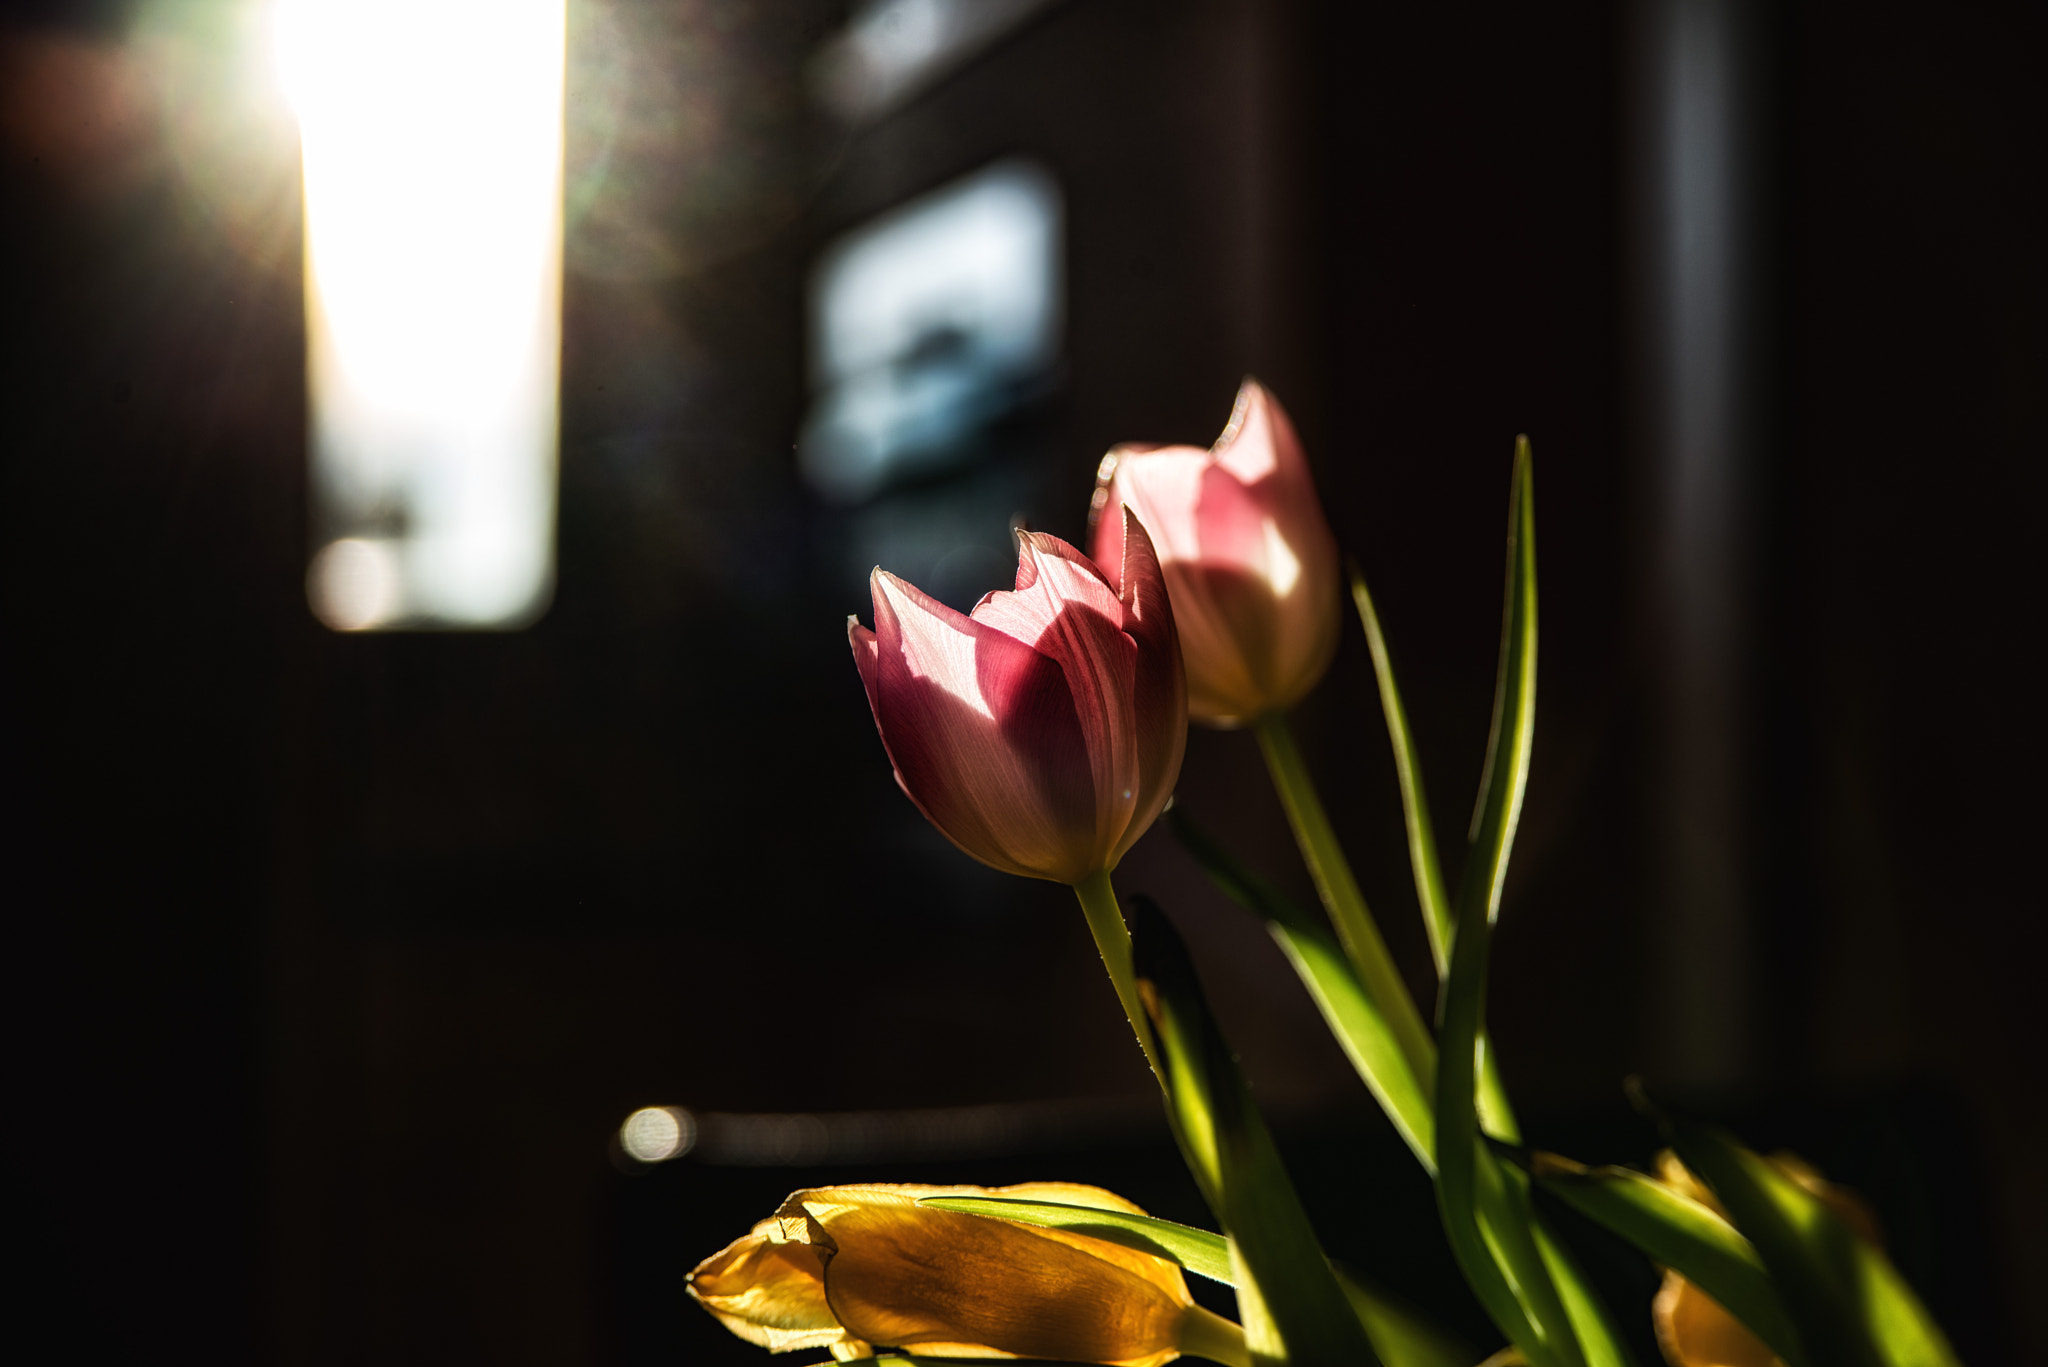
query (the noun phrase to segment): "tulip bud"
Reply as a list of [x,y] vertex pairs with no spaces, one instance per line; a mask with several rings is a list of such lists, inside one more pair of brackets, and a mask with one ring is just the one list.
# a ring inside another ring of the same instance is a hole
[[1003,871],[1074,884],[1115,865],[1162,811],[1177,778],[1185,744],[1186,690],[1172,612],[1152,542],[1135,518],[1123,516],[1112,579],[1073,547],[1047,534],[1021,533],[1015,589],[987,594],[969,614],[960,614],[879,568],[871,577],[875,630],[848,619],[849,638],[883,742],[903,790],[935,826],[966,853]]
[[920,1206],[920,1197],[997,1196],[1144,1213],[1102,1189],[1058,1183],[1034,1183],[1002,1188],[875,1185],[798,1190],[752,1232],[699,1265],[689,1280],[689,1293],[734,1333],[773,1352],[825,1347],[841,1360],[870,1356],[877,1345],[944,1357],[998,1354],[1135,1367],[1158,1367],[1188,1350],[1243,1362],[1241,1330],[1191,1302],[1180,1267],[1162,1258],[1084,1235]]
[[1339,555],[1293,427],[1277,401],[1258,382],[1247,379],[1240,389],[1230,421],[1212,448],[1119,446],[1102,460],[1094,502],[1093,550],[1099,563],[1118,559],[1123,532],[1121,519],[1103,514],[1124,505],[1132,509],[1154,538],[1172,602],[1188,676],[1189,715],[1219,728],[1241,725],[1298,702],[1320,679],[1333,656],[1340,629]]

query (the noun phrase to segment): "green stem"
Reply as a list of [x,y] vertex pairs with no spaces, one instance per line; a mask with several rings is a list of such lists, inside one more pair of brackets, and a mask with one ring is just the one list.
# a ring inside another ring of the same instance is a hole
[[1417,1076],[1426,1081],[1433,1076],[1434,1050],[1430,1036],[1372,918],[1282,711],[1263,715],[1253,726],[1268,768],[1316,888],[1365,991],[1375,1001],[1392,1028],[1398,1044]]
[[1183,1354],[1224,1364],[1228,1367],[1252,1367],[1252,1356],[1247,1345],[1245,1331],[1241,1326],[1198,1305],[1190,1305],[1183,1312],[1179,1347]]
[[1094,873],[1073,886],[1102,959],[1129,1022],[1151,1068],[1164,1089],[1165,1084],[1147,1014],[1137,992],[1130,935],[1106,869]]

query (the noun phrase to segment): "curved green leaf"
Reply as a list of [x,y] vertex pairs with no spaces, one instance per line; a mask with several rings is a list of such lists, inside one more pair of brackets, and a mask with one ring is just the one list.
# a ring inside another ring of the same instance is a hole
[[1383,1361],[1390,1367],[1471,1367],[1480,1356],[1459,1338],[1438,1327],[1345,1267],[1335,1266],[1338,1280]]
[[[1451,944],[1455,935],[1454,912],[1446,887],[1423,782],[1420,758],[1416,751],[1377,610],[1361,572],[1354,564],[1350,569],[1353,600],[1367,639],[1392,749],[1403,805],[1412,874],[1439,981],[1448,975]],[[1497,1064],[1497,1055],[1480,1036],[1479,1108],[1485,1129],[1497,1137],[1519,1141],[1519,1129]]]
[[1364,899],[1283,711],[1260,716],[1252,727],[1305,864],[1365,995],[1372,1000],[1395,1044],[1404,1052],[1414,1073],[1427,1073],[1434,1043]]
[[1478,1045],[1483,1031],[1490,939],[1525,793],[1534,728],[1537,619],[1531,458],[1526,438],[1517,443],[1512,483],[1502,647],[1487,758],[1456,906],[1457,921],[1442,1008],[1435,1100],[1438,1205],[1455,1256],[1489,1314],[1536,1367],[1586,1367],[1582,1349],[1534,1235],[1526,1188],[1482,1145],[1478,1106]]
[[920,1200],[919,1205],[971,1214],[1005,1219],[1082,1234],[1173,1261],[1190,1272],[1227,1285],[1235,1285],[1228,1240],[1224,1236],[1177,1223],[1110,1209],[1002,1198],[931,1197]]
[[[1217,843],[1177,805],[1167,813],[1167,824],[1214,884],[1242,906],[1261,917],[1309,993],[1337,1042],[1420,1162],[1433,1175],[1435,1169],[1430,1075],[1418,1075],[1375,999],[1365,992],[1342,949],[1317,918]],[[1423,1055],[1433,1074],[1434,1050],[1432,1046]]]
[[1392,747],[1404,810],[1411,863],[1417,894],[1439,979],[1447,975],[1455,926],[1450,898],[1444,881],[1423,783],[1422,773],[1378,615],[1362,574],[1354,564],[1350,572],[1353,600],[1365,632]]
[[1538,1251],[1561,1297],[1569,1322],[1584,1351],[1588,1367],[1634,1367],[1634,1359],[1614,1325],[1612,1317],[1569,1252],[1538,1218],[1533,1226]]
[[1231,1053],[1211,1015],[1192,962],[1175,929],[1150,899],[1132,898],[1135,975],[1158,1042],[1174,1131],[1192,1174],[1230,1238],[1246,1340],[1255,1362],[1284,1361],[1295,1367],[1351,1367],[1379,1362],[1333,1273],[1278,1152]]
[[1960,1367],[1940,1327],[1881,1250],[1866,1242],[1817,1195],[1719,1128],[1675,1114],[1657,1114],[1682,1162],[1711,1188],[1740,1231],[1748,1237],[1785,1301],[1813,1367]]
[[1804,1346],[1755,1248],[1734,1226],[1708,1207],[1639,1172],[1619,1167],[1590,1168],[1555,1155],[1539,1153],[1530,1156],[1530,1171],[1540,1187],[1631,1244],[1658,1263],[1679,1272],[1748,1327],[1789,1367],[1805,1367]]

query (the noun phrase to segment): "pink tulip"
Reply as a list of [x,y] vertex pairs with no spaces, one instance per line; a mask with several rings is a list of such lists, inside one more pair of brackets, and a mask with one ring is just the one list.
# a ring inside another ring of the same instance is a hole
[[1173,616],[1153,543],[1134,516],[1117,517],[1119,551],[1106,574],[1071,545],[1043,533],[1021,533],[1015,591],[990,593],[964,616],[879,568],[871,577],[875,630],[848,618],[850,643],[899,785],[932,823],[966,853],[1000,870],[1072,884],[1113,868],[1161,812],[1178,776],[1185,742],[1186,690]]
[[1278,402],[1257,382],[1247,379],[1240,389],[1230,421],[1212,448],[1120,446],[1106,455],[1099,470],[1093,543],[1097,560],[1116,560],[1124,532],[1121,519],[1098,516],[1105,507],[1128,506],[1154,534],[1172,602],[1188,675],[1189,713],[1196,720],[1219,727],[1239,726],[1300,701],[1320,679],[1333,656],[1340,628],[1339,556],[1294,429]]

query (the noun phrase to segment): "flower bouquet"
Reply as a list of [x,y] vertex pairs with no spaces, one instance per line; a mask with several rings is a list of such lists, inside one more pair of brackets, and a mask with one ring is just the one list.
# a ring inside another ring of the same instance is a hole
[[[1214,448],[1119,446],[1100,463],[1088,553],[1046,534],[1019,530],[1016,583],[959,614],[880,568],[872,575],[873,629],[848,621],[852,652],[899,786],[961,851],[999,870],[1072,885],[1136,1040],[1158,1080],[1171,1132],[1221,1232],[1161,1221],[1101,1188],[1047,1182],[997,1188],[873,1185],[805,1189],[691,1275],[690,1294],[735,1333],[774,1352],[823,1349],[842,1362],[1006,1357],[1153,1367],[1185,1354],[1233,1365],[1474,1367],[1452,1340],[1330,1260],[1208,1005],[1194,964],[1165,914],[1143,897],[1121,908],[1110,876],[1135,841],[1162,818],[1220,889],[1269,928],[1346,1055],[1430,1179],[1456,1264],[1506,1344],[1488,1362],[1547,1367],[1625,1367],[1633,1359],[1617,1316],[1650,1314],[1663,1355],[1679,1367],[1954,1367],[1953,1350],[1889,1260],[1856,1199],[1789,1155],[1762,1157],[1714,1125],[1629,1091],[1668,1145],[1652,1172],[1589,1166],[1525,1147],[1485,1026],[1489,952],[1531,760],[1537,673],[1537,585],[1532,463],[1527,440],[1517,442],[1510,481],[1505,608],[1490,738],[1455,892],[1447,880],[1386,639],[1361,574],[1345,568],[1290,420],[1269,392],[1248,380]],[[1402,797],[1414,883],[1441,989],[1432,1022],[1411,999],[1361,893],[1288,725],[1288,711],[1321,680],[1343,629],[1345,583],[1370,648]],[[1328,919],[1296,904],[1172,806],[1188,723],[1253,730]],[[1539,1187],[1663,1268],[1663,1285],[1648,1308],[1604,1304],[1533,1198]],[[1235,1289],[1237,1322],[1194,1303],[1188,1273]]]

